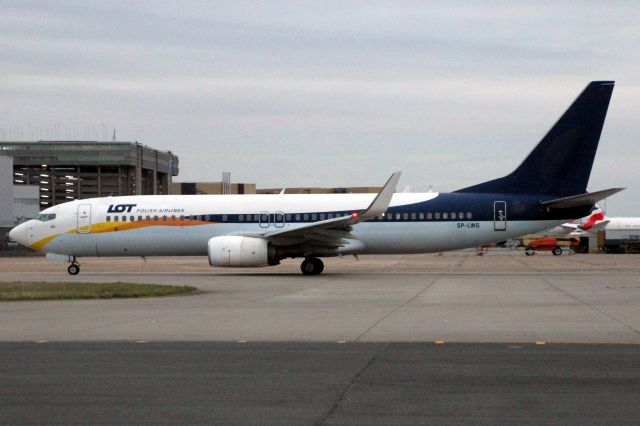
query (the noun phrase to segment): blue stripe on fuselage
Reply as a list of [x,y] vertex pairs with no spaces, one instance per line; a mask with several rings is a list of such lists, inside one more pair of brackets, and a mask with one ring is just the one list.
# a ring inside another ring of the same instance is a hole
[[[557,197],[547,195],[521,194],[440,193],[435,198],[420,202],[391,207],[387,210],[387,214],[393,214],[392,220],[384,219],[373,219],[373,221],[405,222],[424,221],[440,222],[469,220],[476,221],[494,221],[494,203],[499,200],[506,203],[506,215],[508,221],[562,220],[569,218],[578,218],[588,215],[591,211],[591,206],[569,209],[547,209],[540,203]],[[184,215],[185,218],[191,218],[201,221],[219,223],[260,223],[260,211],[250,214],[221,214],[215,213],[191,215]],[[314,211],[293,213],[284,211],[286,223],[310,223],[334,217],[348,216],[359,209],[336,211]],[[271,211],[269,221],[274,222],[274,215],[280,211]],[[419,217],[419,213],[424,213],[424,219]],[[431,218],[426,215],[432,213]],[[447,214],[446,220],[443,213]],[[412,219],[412,213],[416,214]],[[435,218],[437,212],[439,217]]]

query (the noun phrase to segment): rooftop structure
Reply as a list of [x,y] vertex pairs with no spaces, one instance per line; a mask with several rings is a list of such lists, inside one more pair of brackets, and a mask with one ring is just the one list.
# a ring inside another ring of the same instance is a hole
[[168,194],[172,178],[179,173],[179,158],[169,151],[160,151],[136,142],[55,141],[39,141],[35,142],[0,142],[0,153],[13,157],[13,184],[38,185],[40,189],[40,208],[44,208],[71,200],[112,195],[121,195]]

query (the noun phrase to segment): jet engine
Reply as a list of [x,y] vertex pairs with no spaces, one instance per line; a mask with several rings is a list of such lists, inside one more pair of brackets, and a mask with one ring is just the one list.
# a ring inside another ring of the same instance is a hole
[[279,263],[275,247],[271,246],[267,240],[259,238],[239,236],[221,236],[212,238],[208,242],[208,258],[211,266],[226,267],[252,267],[274,265]]

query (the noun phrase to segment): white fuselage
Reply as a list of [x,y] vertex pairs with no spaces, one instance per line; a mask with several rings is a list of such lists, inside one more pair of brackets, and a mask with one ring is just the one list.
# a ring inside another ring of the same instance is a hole
[[[207,242],[213,237],[229,235],[259,236],[278,229],[291,229],[313,222],[365,209],[377,194],[344,194],[292,195],[210,195],[109,197],[74,201],[49,208],[41,213],[41,220],[28,221],[12,231],[12,238],[24,245],[49,253],[74,256],[152,256],[175,255],[207,255]],[[565,222],[567,218],[555,220],[523,220],[511,221],[506,218],[497,226],[495,220],[475,220],[476,213],[458,207],[458,211],[414,211],[388,215],[354,225],[349,238],[343,246],[334,250],[317,250],[313,255],[330,256],[352,253],[356,254],[415,253],[454,250],[491,242],[497,242],[550,227]],[[436,199],[439,193],[399,193],[393,195],[390,207],[409,206]]]

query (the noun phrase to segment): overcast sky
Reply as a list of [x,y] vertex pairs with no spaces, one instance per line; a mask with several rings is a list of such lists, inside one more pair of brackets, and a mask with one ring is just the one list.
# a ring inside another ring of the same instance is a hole
[[233,181],[258,183],[258,187],[382,185],[393,170],[405,172],[398,189],[450,191],[509,173],[521,162],[590,80],[617,80],[589,186],[591,190],[622,186],[629,189],[607,201],[609,215],[640,215],[640,2],[457,2],[294,1],[246,2],[57,1],[43,2],[0,0],[0,117],[0,139],[105,139],[116,127],[118,140],[134,141],[175,152],[180,158],[180,176],[175,180],[220,180],[222,171],[231,171]]

